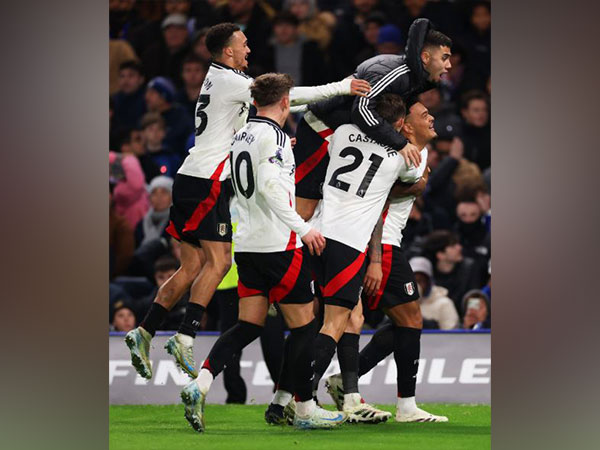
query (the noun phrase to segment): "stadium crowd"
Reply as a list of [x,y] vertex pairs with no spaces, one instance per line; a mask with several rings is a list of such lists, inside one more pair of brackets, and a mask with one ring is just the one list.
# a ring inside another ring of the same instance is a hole
[[[436,140],[430,145],[428,162],[431,172],[425,194],[416,201],[403,234],[402,247],[417,277],[424,328],[491,328],[490,228],[491,224],[490,153],[490,2],[480,1],[376,0],[173,0],[157,1],[109,0],[110,39],[110,217],[109,221],[110,293],[109,323],[112,330],[128,331],[138,325],[154,298],[158,287],[177,270],[180,244],[165,232],[172,198],[173,177],[194,141],[194,115],[196,102],[211,59],[204,42],[208,26],[225,21],[237,23],[248,38],[250,50],[248,74],[254,77],[267,72],[289,73],[297,85],[314,85],[337,81],[351,74],[359,63],[378,54],[403,52],[407,30],[416,17],[426,17],[453,40],[451,70],[439,88],[425,92],[418,97],[435,118]],[[202,330],[224,330],[237,319],[236,291],[237,279],[235,264],[219,287],[203,318]],[[186,311],[186,295],[170,313],[162,328],[166,330],[176,329]],[[377,328],[384,320],[383,313],[365,308],[365,327]],[[300,116],[291,114],[284,130],[292,137]],[[283,337],[281,320],[268,331]]]

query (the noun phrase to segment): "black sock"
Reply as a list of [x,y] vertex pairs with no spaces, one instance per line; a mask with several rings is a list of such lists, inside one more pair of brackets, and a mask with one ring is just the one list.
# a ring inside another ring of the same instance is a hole
[[183,320],[179,328],[178,332],[182,334],[188,335],[194,338],[196,333],[200,327],[203,314],[206,308],[200,304],[189,302],[186,308],[186,312]]
[[318,383],[327,369],[335,353],[337,342],[331,337],[322,333],[318,333],[315,343],[315,357],[314,368],[313,391],[318,390]]
[[295,328],[290,330],[290,354],[293,358],[291,369],[293,380],[294,392],[296,396],[296,400],[302,402],[312,399],[313,382],[312,384],[314,373],[312,363],[314,361],[315,349],[316,328],[317,324],[316,319],[301,327]]
[[284,352],[276,389],[285,391],[294,394],[294,361],[295,355],[290,351],[292,350],[293,336],[291,332],[290,333],[285,340],[284,347]]
[[212,348],[202,367],[208,369],[215,378],[232,359],[237,354],[241,352],[243,348],[259,337],[262,331],[262,326],[243,321],[238,321],[238,323],[220,336]]
[[170,312],[159,303],[153,302],[147,314],[141,324],[139,325],[154,337],[156,330],[162,323],[168,314]]
[[345,394],[354,393],[358,393],[358,378],[359,356],[359,340],[360,336],[358,334],[344,333],[340,339],[337,345],[338,360],[339,360],[343,383],[344,392]]
[[394,351],[394,327],[392,323],[387,323],[376,331],[366,346],[361,351],[359,355],[359,370],[358,375],[359,377],[365,374],[375,367],[379,362],[383,360]]
[[418,369],[418,362],[420,354],[420,343],[421,329],[402,327],[394,327],[394,357],[397,368],[397,375],[398,397],[403,398],[411,397],[415,396],[416,382],[416,376]]

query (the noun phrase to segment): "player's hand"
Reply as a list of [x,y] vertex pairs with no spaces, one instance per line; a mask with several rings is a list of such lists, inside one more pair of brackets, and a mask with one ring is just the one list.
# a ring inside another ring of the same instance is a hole
[[302,240],[307,246],[311,255],[315,254],[320,256],[326,244],[326,240],[321,233],[313,228],[311,228],[309,232],[301,238]]
[[351,82],[351,95],[355,95],[359,96],[364,97],[371,91],[371,87],[368,81],[360,79],[353,79]]
[[421,160],[421,154],[419,150],[416,146],[408,142],[399,152],[404,158],[406,162],[408,168],[412,163],[416,167],[420,166]]
[[291,147],[293,148],[296,144],[297,140],[296,137],[291,137],[290,139]]
[[366,273],[364,280],[364,289],[365,293],[369,296],[373,295],[379,290],[382,280],[383,275],[381,263],[375,263],[373,262],[368,265]]

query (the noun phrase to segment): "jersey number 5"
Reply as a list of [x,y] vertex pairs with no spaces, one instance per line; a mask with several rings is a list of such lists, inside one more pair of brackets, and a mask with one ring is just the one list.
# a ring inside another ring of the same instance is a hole
[[[338,180],[338,176],[353,171],[359,167],[363,161],[364,157],[361,151],[354,147],[346,147],[339,153],[342,158],[349,156],[354,157],[354,161],[348,165],[338,168],[332,175],[329,185],[344,191],[348,192],[350,188],[350,184],[340,180]],[[369,158],[371,164],[366,173],[357,190],[356,195],[360,197],[364,197],[373,179],[383,160],[383,158],[375,154],[371,154]]]
[[195,130],[195,136],[200,136],[206,128],[208,119],[205,111],[203,111],[210,103],[210,94],[203,94],[199,96],[198,103],[196,111],[196,116],[200,121],[198,125]]
[[[238,154],[237,160],[233,161],[233,153],[230,153],[230,157],[232,165],[232,171],[233,185],[235,190],[247,198],[251,197],[255,189],[254,178],[250,154],[248,151],[243,151]],[[245,161],[246,165],[246,177],[248,184],[247,188],[243,188],[240,178],[241,163]]]

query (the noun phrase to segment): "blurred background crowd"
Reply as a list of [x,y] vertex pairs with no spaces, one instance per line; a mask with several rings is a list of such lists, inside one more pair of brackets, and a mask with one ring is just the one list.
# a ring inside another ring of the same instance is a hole
[[[490,40],[491,24],[490,1],[368,0],[109,0],[110,112],[110,296],[109,323],[112,330],[129,331],[142,320],[159,286],[179,268],[179,243],[165,233],[172,196],[173,177],[193,143],[195,104],[211,59],[204,41],[209,26],[226,21],[238,24],[249,39],[249,75],[256,76],[270,71],[290,73],[297,85],[316,85],[339,80],[351,74],[359,63],[380,53],[403,53],[408,28],[415,18],[425,17],[453,40],[451,69],[439,88],[422,93],[420,99],[434,117],[438,138],[430,145],[428,163],[432,171],[425,194],[414,203],[401,245],[417,277],[425,328],[464,329],[491,328],[491,285],[490,244],[491,209],[490,162]],[[234,323],[237,316],[237,274],[234,266],[222,283],[203,318],[203,330],[224,330]],[[162,329],[177,330],[188,300],[186,295],[171,312]],[[365,311],[365,328],[376,328],[384,318],[382,313]],[[299,116],[290,116],[285,129],[293,137]]]

